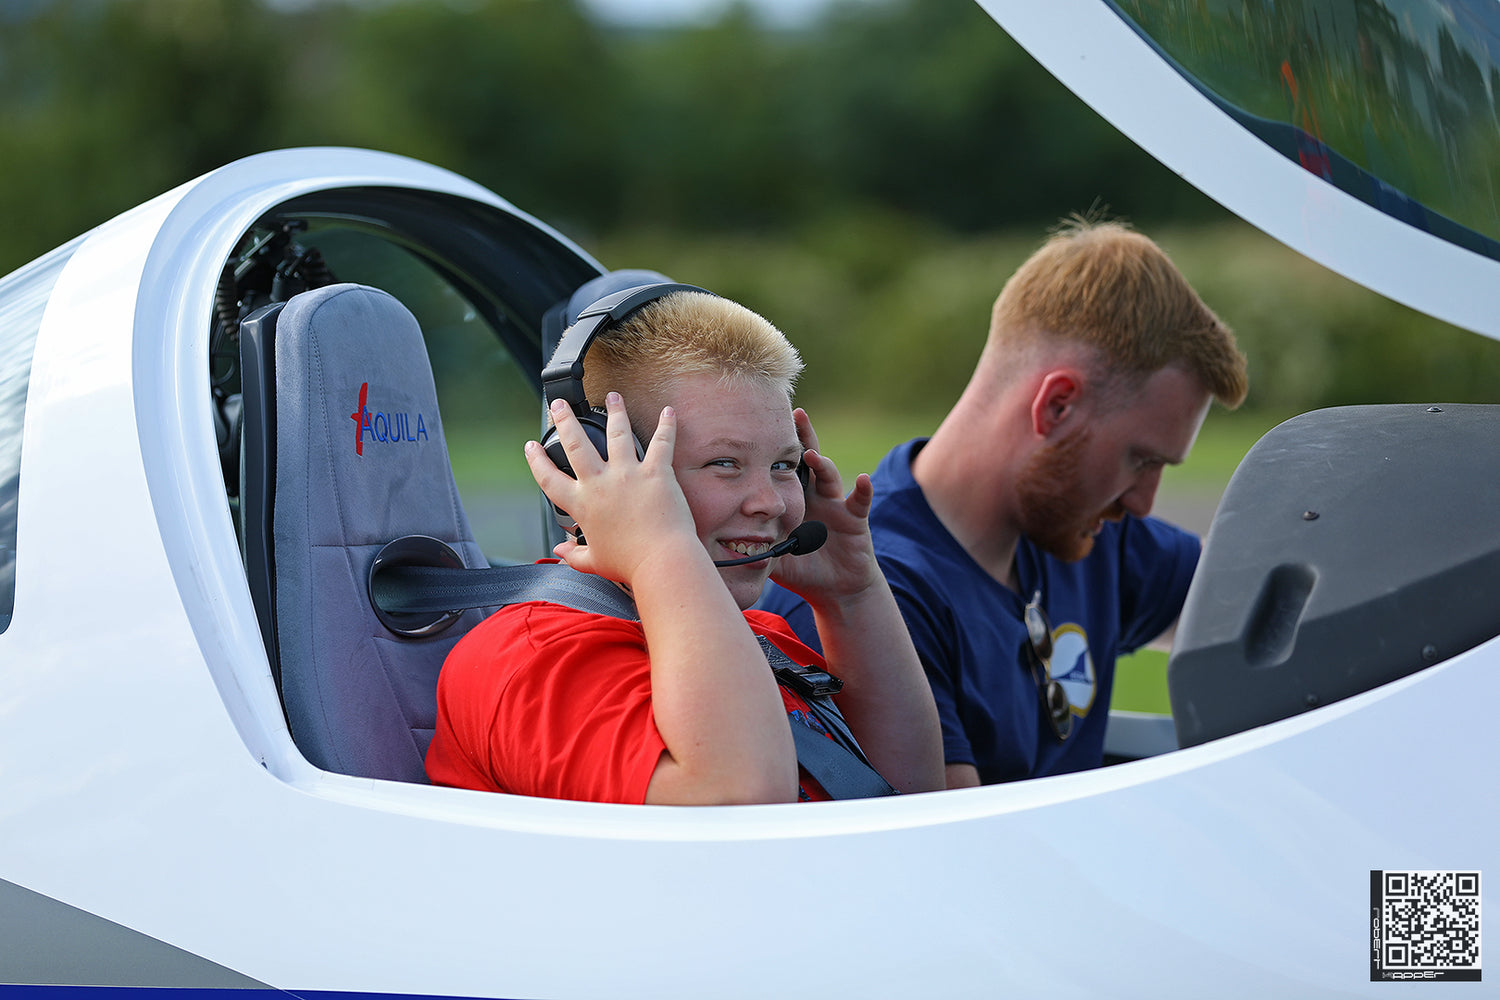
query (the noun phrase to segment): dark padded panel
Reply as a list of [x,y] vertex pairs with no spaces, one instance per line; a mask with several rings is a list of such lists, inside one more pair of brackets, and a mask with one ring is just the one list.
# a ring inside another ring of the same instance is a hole
[[276,626],[284,701],[293,737],[307,759],[323,769],[361,776],[425,782],[422,760],[434,724],[436,675],[449,649],[485,612],[471,609],[444,633],[429,639],[398,639],[380,625],[369,604],[366,581],[370,562],[387,541],[409,534],[431,535],[451,544],[470,568],[486,564],[473,540],[453,480],[424,339],[414,316],[389,294],[362,286],[341,283],[290,298],[277,320],[275,335],[275,483],[273,513]]
[[1273,429],[1246,455],[1222,498],[1179,623],[1168,673],[1173,714],[1180,744],[1186,747],[1329,704],[1430,666],[1500,634],[1500,406],[1404,404],[1334,408],[1303,414]]

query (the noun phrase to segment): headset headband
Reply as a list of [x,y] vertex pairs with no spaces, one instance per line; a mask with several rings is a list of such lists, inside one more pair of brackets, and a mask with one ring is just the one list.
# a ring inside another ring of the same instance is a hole
[[583,389],[584,358],[593,341],[604,330],[624,321],[633,313],[649,303],[678,291],[688,291],[715,294],[699,286],[669,282],[632,287],[608,294],[584,308],[574,323],[562,336],[552,363],[543,369],[542,378],[544,396],[548,402],[558,399],[566,400],[576,413],[583,414],[590,408]]

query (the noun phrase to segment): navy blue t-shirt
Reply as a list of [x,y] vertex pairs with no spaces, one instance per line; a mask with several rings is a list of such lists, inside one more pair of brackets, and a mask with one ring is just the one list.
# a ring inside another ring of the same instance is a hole
[[[1023,536],[1017,547],[1016,565],[1021,594],[1011,591],[980,567],[937,519],[911,474],[911,460],[927,439],[916,439],[891,450],[872,475],[875,493],[870,522],[877,554],[931,683],[942,724],[946,763],[974,765],[985,784],[1100,766],[1116,657],[1137,650],[1171,625],[1181,610],[1201,550],[1196,536],[1155,518],[1106,522],[1089,557],[1069,564],[1041,551]],[[1028,657],[1022,611],[1037,590],[1053,628],[1052,673],[1068,693],[1075,719],[1070,737],[1058,742],[1044,713]],[[796,595],[770,584],[758,605],[783,616],[806,643],[820,649],[809,607]]]

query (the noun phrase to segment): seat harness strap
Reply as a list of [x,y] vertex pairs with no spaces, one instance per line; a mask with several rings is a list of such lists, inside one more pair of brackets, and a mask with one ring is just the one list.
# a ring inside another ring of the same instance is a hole
[[468,608],[486,608],[541,600],[588,612],[638,622],[633,602],[619,587],[601,577],[577,571],[562,563],[535,563],[470,569],[415,565],[388,566],[370,580],[371,600],[384,614],[440,614]]
[[[538,563],[471,569],[393,564],[370,577],[371,602],[386,615],[446,614],[464,608],[493,607],[535,601],[542,601],[629,621],[640,621],[633,601],[620,587],[601,577],[577,571],[562,563]],[[825,671],[796,663],[764,636],[755,636],[779,684],[800,695],[818,724],[833,738],[828,738],[814,726],[787,714],[800,765],[834,800],[898,794],[869,763],[831,697],[842,688],[842,681]]]

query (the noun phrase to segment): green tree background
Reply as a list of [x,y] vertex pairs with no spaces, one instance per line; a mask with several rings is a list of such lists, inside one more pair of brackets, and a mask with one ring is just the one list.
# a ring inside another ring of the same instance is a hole
[[1253,366],[1249,411],[1271,415],[1348,402],[1500,399],[1500,346],[1379,298],[1289,251],[1229,215],[1139,150],[1059,85],[970,1],[936,0],[836,3],[805,28],[777,30],[740,5],[709,24],[634,31],[595,22],[577,0],[396,0],[269,5],[258,0],[0,0],[0,275],[157,193],[243,155],[291,145],[355,145],[418,157],[471,177],[567,233],[609,266],[650,266],[743,300],[783,327],[810,361],[802,399],[927,417],[960,390],[981,344],[990,303],[1006,277],[1060,217],[1101,205],[1159,239],[1239,336]]

